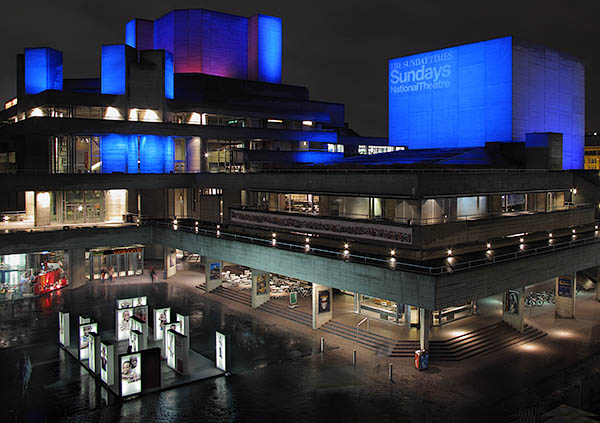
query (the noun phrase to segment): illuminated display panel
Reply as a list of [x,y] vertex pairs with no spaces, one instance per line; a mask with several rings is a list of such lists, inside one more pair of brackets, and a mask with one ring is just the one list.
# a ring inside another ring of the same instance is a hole
[[555,51],[507,37],[389,60],[389,145],[407,145],[411,148],[439,148],[484,146],[487,141],[512,141],[523,142],[527,133],[538,132],[558,132],[563,134],[563,168],[583,168],[585,82],[584,66],[577,60]]
[[62,52],[49,48],[27,48],[25,51],[25,94],[36,94],[48,90],[62,90],[63,86],[63,57]]
[[125,43],[131,47],[136,48],[136,19],[133,19],[126,24],[126,32]]

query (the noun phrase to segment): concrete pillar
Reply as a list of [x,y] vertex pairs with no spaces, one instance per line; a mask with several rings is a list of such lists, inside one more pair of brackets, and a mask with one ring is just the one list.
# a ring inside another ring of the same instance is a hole
[[269,273],[260,270],[251,269],[252,277],[252,307],[257,308],[265,303],[270,300],[270,296]]
[[25,194],[25,200],[26,220],[29,221],[35,221],[35,193],[32,191],[26,191]]
[[596,300],[599,301],[600,301],[600,266],[596,267]]
[[524,332],[524,294],[525,292],[523,287],[511,290],[504,293],[503,298],[503,307],[502,311],[503,321],[521,333]]
[[222,285],[222,267],[223,269],[222,261],[217,260],[206,257],[204,257],[205,275],[205,284],[206,292],[210,292]]
[[164,261],[165,277],[170,278],[176,274],[176,249],[164,247]]
[[430,331],[432,319],[432,314],[431,310],[428,310],[424,308],[419,308],[420,318],[419,334],[420,342],[420,349],[429,350],[429,345]]
[[202,142],[201,138],[197,137],[193,137],[186,140],[186,171],[189,173],[195,173],[201,171],[201,146]]
[[325,324],[332,319],[333,315],[332,307],[333,293],[332,288],[324,285],[313,283],[312,286],[312,325],[313,329],[317,329]]
[[51,194],[48,192],[37,192],[35,195],[35,211],[34,226],[43,226],[50,225],[51,221]]
[[566,318],[575,318],[576,280],[576,274],[569,274],[557,277],[556,279],[555,312],[555,317]]
[[360,314],[361,308],[361,294],[356,292],[354,294],[354,312]]
[[113,190],[107,190],[105,193],[105,220],[111,222],[123,222],[123,218],[127,211],[127,189],[115,189]]
[[78,288],[85,285],[87,281],[85,273],[85,249],[71,249],[65,253],[68,269],[67,275],[70,287],[72,289]]

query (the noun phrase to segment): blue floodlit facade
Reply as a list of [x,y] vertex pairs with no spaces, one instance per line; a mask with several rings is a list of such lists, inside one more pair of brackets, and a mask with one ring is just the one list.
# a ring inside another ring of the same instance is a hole
[[525,141],[525,134],[532,132],[559,132],[563,134],[563,168],[581,168],[583,164],[584,120],[584,68],[578,61],[542,47],[520,42],[510,36],[492,40],[434,51],[396,59],[389,60],[389,145],[406,145],[410,148],[454,148],[482,146],[489,141]]
[[126,45],[102,45],[101,72],[101,93],[105,94],[122,95],[126,94],[126,71],[127,67],[126,52]]
[[36,94],[48,90],[63,90],[63,57],[62,52],[49,48],[26,48],[25,53],[25,94]]

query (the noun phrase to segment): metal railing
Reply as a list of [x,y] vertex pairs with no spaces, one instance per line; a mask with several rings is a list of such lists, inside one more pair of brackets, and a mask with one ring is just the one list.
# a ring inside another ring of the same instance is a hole
[[520,249],[514,252],[499,254],[489,254],[484,258],[471,260],[463,262],[458,262],[455,257],[449,257],[444,265],[436,266],[429,266],[381,258],[330,250],[311,246],[307,249],[305,245],[279,241],[272,238],[261,238],[228,232],[218,229],[207,229],[196,226],[189,226],[154,220],[144,220],[139,224],[147,224],[200,235],[215,237],[220,239],[238,241],[267,247],[284,249],[295,252],[306,254],[313,254],[327,258],[341,259],[348,262],[384,267],[393,270],[399,270],[434,276],[454,273],[458,271],[468,270],[528,257],[532,257],[580,246],[600,243],[600,237],[596,236],[561,242],[552,241],[549,245]]
[[358,343],[359,337],[359,329],[362,324],[366,322],[367,324],[367,333],[370,333],[370,321],[368,317],[366,317],[363,319],[357,324],[356,329],[356,340]]

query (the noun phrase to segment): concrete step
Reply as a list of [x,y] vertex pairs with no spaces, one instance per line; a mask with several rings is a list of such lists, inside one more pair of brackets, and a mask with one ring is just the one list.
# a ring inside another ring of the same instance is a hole
[[[358,335],[358,341],[378,349],[386,349],[391,351],[395,344],[395,340],[381,336],[374,336],[375,334],[365,332],[361,330]],[[330,320],[324,327],[329,328],[333,333],[344,334],[346,338],[357,341],[357,335],[356,328]]]

